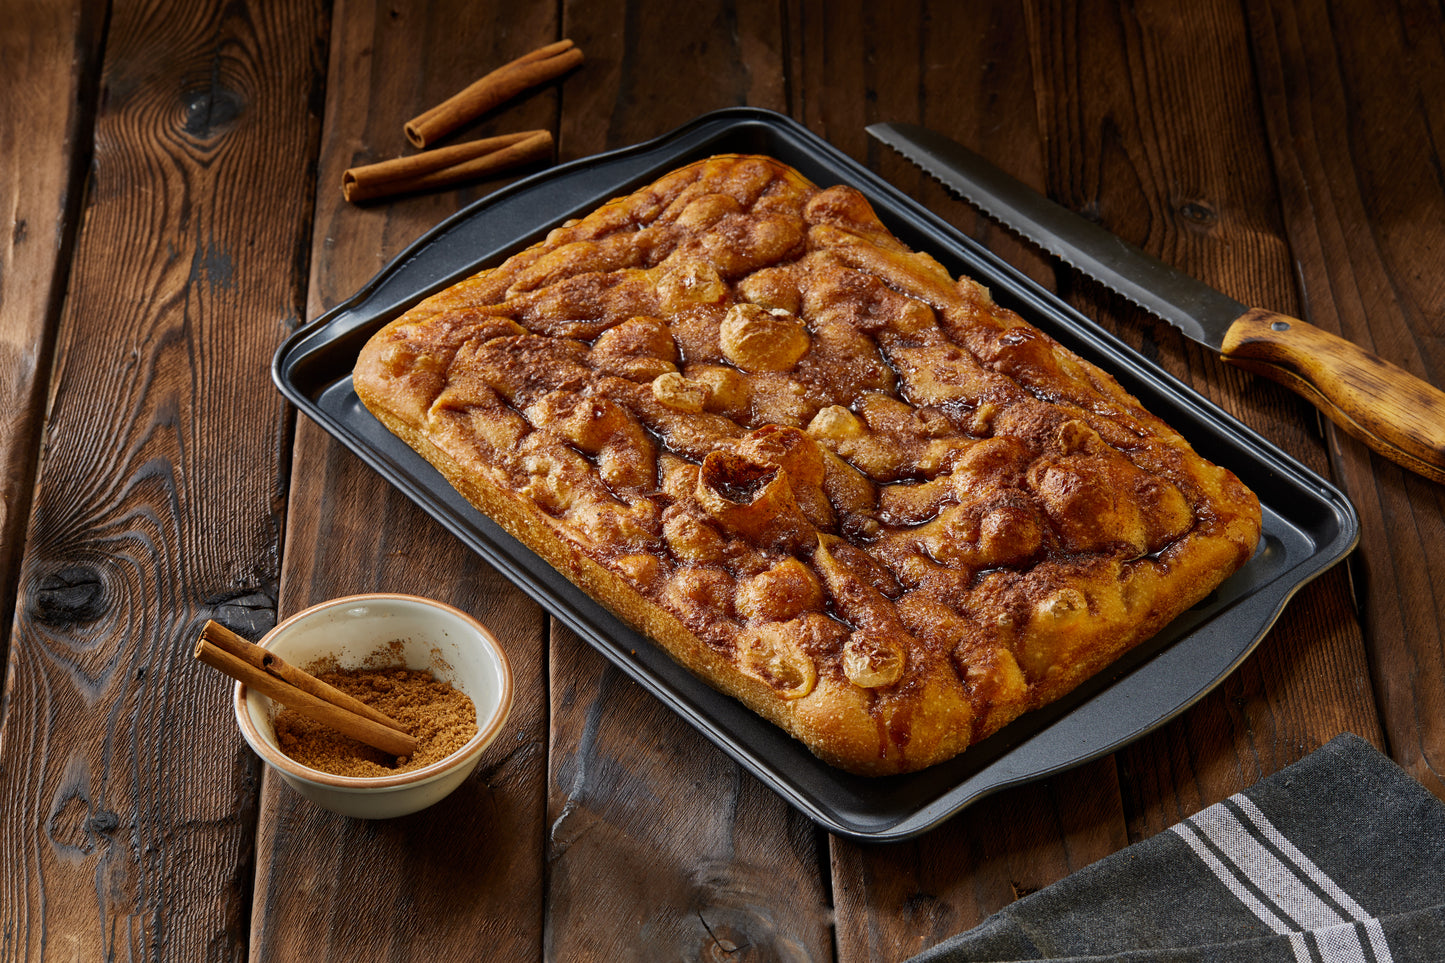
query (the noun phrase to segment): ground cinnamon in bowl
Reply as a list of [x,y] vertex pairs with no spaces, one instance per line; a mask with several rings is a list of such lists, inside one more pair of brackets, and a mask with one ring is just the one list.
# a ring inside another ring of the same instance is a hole
[[417,751],[409,758],[398,759],[361,743],[284,707],[272,719],[277,741],[282,751],[296,762],[316,770],[346,777],[388,776],[419,769],[442,760],[464,746],[477,732],[476,710],[470,698],[429,671],[396,667],[311,670],[318,678],[386,714],[417,739]]
[[453,606],[417,596],[379,592],[329,599],[291,615],[266,634],[258,645],[276,660],[327,682],[331,706],[353,703],[358,722],[372,712],[396,726],[399,742],[296,697],[291,703],[396,752],[404,749],[411,754],[399,770],[396,760],[309,730],[306,723],[283,717],[286,700],[269,696],[258,687],[238,681],[233,691],[233,707],[242,736],[275,776],[312,803],[345,817],[387,819],[421,811],[450,795],[475,775],[485,752],[504,731],[514,702],[514,676],[502,644],[485,625]]

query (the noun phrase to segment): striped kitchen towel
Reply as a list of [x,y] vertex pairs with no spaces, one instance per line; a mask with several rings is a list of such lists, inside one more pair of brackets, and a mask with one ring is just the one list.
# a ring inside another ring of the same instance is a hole
[[1293,765],[1157,835],[1116,853],[1006,907],[976,927],[914,958],[913,963],[953,963],[1121,960],[1184,963],[1445,963],[1445,805],[1362,739],[1346,733]]

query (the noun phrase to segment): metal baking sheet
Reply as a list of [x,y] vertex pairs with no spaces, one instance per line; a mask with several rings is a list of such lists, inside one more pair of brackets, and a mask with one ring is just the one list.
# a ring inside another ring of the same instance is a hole
[[[925,832],[990,792],[1062,771],[1122,746],[1177,716],[1222,680],[1254,649],[1296,590],[1350,552],[1358,538],[1358,518],[1339,491],[976,243],[798,124],[777,113],[739,107],[708,114],[654,141],[555,167],[479,200],[419,238],[355,295],[288,338],[275,354],[272,377],[285,396],[610,660],[794,806],[831,832],[862,840],[900,840]],[[847,182],[868,196],[884,223],[908,246],[934,254],[953,274],[968,274],[987,285],[998,300],[1105,370],[1184,435],[1203,456],[1232,469],[1258,494],[1263,505],[1263,538],[1253,559],[1206,600],[1060,702],[1027,715],[953,760],[916,774],[879,778],[857,777],[825,765],[785,733],[692,676],[464,501],[431,466],[381,426],[357,400],[349,375],[366,338],[416,301],[535,242],[554,226],[695,159],[731,152],[765,153],[795,167],[820,186]]]

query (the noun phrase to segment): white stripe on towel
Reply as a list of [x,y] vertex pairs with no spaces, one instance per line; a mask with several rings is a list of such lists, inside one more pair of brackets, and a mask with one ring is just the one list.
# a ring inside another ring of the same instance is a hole
[[[1319,959],[1325,963],[1393,963],[1381,925],[1288,839],[1242,793],[1213,806],[1171,828],[1245,907],[1278,934],[1287,934],[1298,963]],[[1360,936],[1361,927],[1369,939],[1369,956]],[[1310,930],[1313,941],[1302,936]]]
[[1307,876],[1355,921],[1370,920],[1370,915],[1289,840],[1281,834],[1251,800],[1241,794],[1230,799],[1258,833],[1275,846],[1300,871]]
[[1231,869],[1225,866],[1188,821],[1174,825],[1172,829],[1214,873],[1239,901],[1251,910],[1255,916],[1279,934],[1291,933],[1291,925],[1258,899],[1243,884]]
[[1296,924],[1292,929],[1314,930],[1346,922],[1346,917],[1319,897],[1303,880],[1298,868],[1282,860],[1264,846],[1258,836],[1242,823],[1231,809],[1224,805],[1212,806],[1195,816],[1191,821],[1234,867],[1235,871],[1255,885],[1271,901],[1284,916]]

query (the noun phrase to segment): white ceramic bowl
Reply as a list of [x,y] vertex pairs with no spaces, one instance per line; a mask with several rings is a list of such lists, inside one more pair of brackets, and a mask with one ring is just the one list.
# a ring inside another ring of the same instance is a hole
[[406,668],[429,670],[468,696],[476,706],[478,731],[464,746],[443,760],[413,771],[378,777],[344,777],[316,770],[296,762],[279,750],[272,721],[276,706],[268,697],[237,683],[234,696],[235,715],[245,740],[286,783],[317,804],[344,815],[365,818],[387,818],[414,812],[439,801],[459,786],[475,770],[483,751],[501,731],[512,706],[513,680],[508,660],[492,633],[469,615],[443,603],[406,595],[378,593],[333,599],[299,612],[277,625],[259,643],[293,665],[302,667],[328,656],[334,657],[342,669],[360,667],[370,655],[399,639]]

